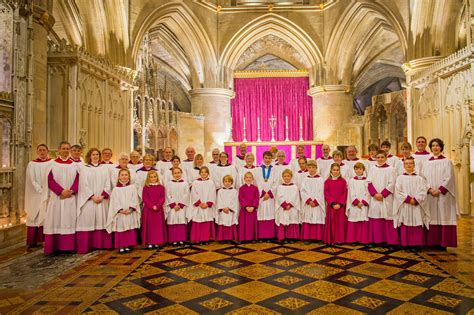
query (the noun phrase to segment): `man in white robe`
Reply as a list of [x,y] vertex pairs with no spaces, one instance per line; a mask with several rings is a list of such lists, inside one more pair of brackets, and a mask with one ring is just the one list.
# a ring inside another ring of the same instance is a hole
[[163,150],[163,159],[157,162],[156,165],[156,169],[158,170],[160,178],[164,178],[165,172],[169,170],[172,166],[172,162],[171,160],[173,156],[173,151],[171,147],[165,147]]
[[329,177],[330,167],[330,165],[335,162],[334,161],[331,155],[331,151],[329,145],[326,144],[322,146],[322,156],[320,157],[316,160],[317,164],[318,173],[323,179],[327,179]]
[[346,159],[343,160],[343,163],[348,165],[348,167],[350,170],[350,177],[348,178],[354,178],[352,177],[356,176],[354,169],[354,165],[358,162],[359,162],[363,163],[367,170],[367,166],[366,163],[357,157],[358,150],[357,150],[356,146],[352,145],[351,145],[346,148]]
[[130,169],[131,173],[134,173],[143,166],[143,164],[141,160],[141,156],[139,152],[137,151],[132,151],[130,154],[129,166],[127,167]]
[[194,160],[196,153],[196,151],[194,147],[191,146],[186,148],[185,153],[187,158],[183,160],[181,165],[183,169],[183,173],[185,174],[189,173],[190,170],[194,168]]
[[293,174],[296,174],[300,169],[300,168],[298,160],[301,158],[306,158],[305,154],[305,146],[303,145],[298,145],[297,148],[297,154],[296,158],[292,159],[289,164],[291,172],[292,170]]
[[245,165],[245,156],[247,152],[247,149],[248,147],[246,143],[241,143],[239,146],[239,153],[232,161],[232,163],[237,171],[243,166]]

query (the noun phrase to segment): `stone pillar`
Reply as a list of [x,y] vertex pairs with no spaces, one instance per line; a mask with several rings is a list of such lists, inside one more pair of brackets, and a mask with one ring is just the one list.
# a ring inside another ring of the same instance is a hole
[[198,89],[190,90],[191,100],[191,112],[197,114],[201,114],[205,116],[204,127],[204,156],[206,160],[210,160],[210,153],[213,147],[217,147],[222,149],[225,141],[229,141],[231,129],[231,114],[230,101],[234,94],[232,90],[217,88],[202,88]]
[[[350,87],[345,85],[330,85],[325,86],[320,86],[311,88],[308,93],[313,99],[313,127],[314,137],[316,141],[321,141],[326,144],[330,145],[333,150],[336,145],[348,144],[350,143],[343,143],[345,138],[344,131],[344,125],[351,121],[353,113],[353,96]],[[353,143],[356,145],[359,143]]]

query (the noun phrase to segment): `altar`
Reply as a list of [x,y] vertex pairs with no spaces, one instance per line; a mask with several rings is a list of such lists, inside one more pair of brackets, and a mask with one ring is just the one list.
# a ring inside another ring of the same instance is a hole
[[[251,152],[255,155],[256,159],[256,165],[260,165],[263,159],[263,152],[270,150],[271,147],[275,147],[279,150],[285,151],[286,155],[286,162],[288,162],[292,159],[296,158],[297,154],[297,146],[302,144],[305,148],[305,156],[308,158],[315,159],[322,156],[322,143],[311,141],[269,141],[265,142],[259,141],[261,142],[244,142],[248,145],[247,151]],[[224,151],[229,155],[229,159],[232,160],[239,152],[239,147],[243,142],[224,142]]]

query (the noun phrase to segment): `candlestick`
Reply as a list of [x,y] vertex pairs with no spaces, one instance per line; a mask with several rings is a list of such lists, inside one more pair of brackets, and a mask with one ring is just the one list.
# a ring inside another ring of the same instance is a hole
[[289,138],[288,120],[288,116],[285,116],[285,141],[290,141]]
[[246,137],[246,117],[243,117],[243,142],[247,142]]
[[272,137],[271,142],[275,142],[274,131],[274,130],[276,126],[276,120],[277,120],[272,114],[271,118],[269,118],[270,125],[271,129],[271,133]]
[[257,117],[257,142],[260,142],[261,141],[260,134],[261,136],[260,121],[260,117]]
[[299,132],[300,134],[299,141],[303,141],[304,140],[303,137],[303,126],[302,117],[300,114],[299,119]]

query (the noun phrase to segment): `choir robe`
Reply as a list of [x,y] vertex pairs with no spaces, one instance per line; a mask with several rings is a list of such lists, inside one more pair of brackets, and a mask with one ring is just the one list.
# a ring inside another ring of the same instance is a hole
[[[79,181],[79,175],[77,165],[70,159],[64,160],[58,158],[51,163],[51,169],[48,174],[49,199],[45,215],[44,226],[44,231],[45,239],[44,250],[45,254],[50,254],[56,251],[71,251],[75,249],[75,239],[77,208],[77,196]],[[70,198],[60,199],[61,192],[65,189],[73,190],[73,194]]]
[[[275,223],[277,226],[277,234],[278,240],[291,239],[299,239],[300,237],[299,225],[301,221],[301,212],[300,195],[298,186],[292,183],[288,184],[285,183],[278,186],[276,200],[278,207],[275,212]],[[284,210],[287,205],[292,207],[288,210]]]
[[[113,189],[117,184],[118,182],[118,175],[121,169],[123,169],[119,166],[117,166],[114,168],[110,169],[109,175],[110,173],[111,185]],[[136,177],[136,172],[131,169],[129,169],[130,175],[130,183],[133,184],[135,183]]]
[[[303,240],[323,240],[326,209],[326,205],[324,197],[324,180],[321,176],[317,175],[313,177],[308,174],[302,181],[300,192],[302,208],[302,217],[301,215],[302,228],[301,232]],[[313,201],[316,205],[315,207],[311,207],[310,202]]]
[[[260,196],[258,187],[254,185],[243,184],[239,190],[239,202],[240,206],[239,219],[239,241],[252,241],[257,239],[257,214],[259,203]],[[249,212],[245,209],[248,207],[253,207],[255,211]]]
[[[275,172],[276,176],[278,179],[278,185],[283,184],[282,173],[285,169],[290,169],[291,171],[291,168],[288,163],[282,163],[276,162],[273,166],[273,171]],[[298,168],[299,170],[299,165]]]
[[[399,176],[405,173],[404,164],[405,159],[404,157],[399,159],[400,163],[397,164],[397,170],[396,175]],[[422,167],[423,163],[422,160],[419,160],[415,159],[415,173],[420,175],[421,177],[422,171]],[[414,158],[414,156],[412,155],[410,156]]]
[[346,181],[347,182],[351,177],[352,179],[353,170],[349,165],[341,162],[340,167],[340,171],[341,177],[343,177]]
[[[113,248],[113,241],[112,236],[106,231],[106,227],[110,192],[111,194],[111,186],[109,174],[107,167],[99,164],[98,166],[90,165],[86,165],[80,169],[80,176],[77,206],[76,239],[76,249],[77,253],[82,254],[86,253],[94,249],[108,249]],[[91,199],[94,195],[99,197],[101,194],[104,198],[102,202],[97,204]]]
[[[186,170],[186,174],[183,174],[183,176],[185,176],[187,183],[188,181],[189,186],[191,186],[193,182],[199,178],[200,178],[199,171],[200,173],[200,168],[198,167],[193,167],[195,168],[187,169]],[[214,173],[213,172],[210,168],[210,175]]]
[[[191,229],[190,240],[193,242],[206,242],[211,239],[215,239],[215,227],[213,222],[217,215],[215,206],[216,202],[216,188],[214,183],[211,179],[203,180],[200,178],[193,182],[191,190],[190,204],[190,210],[188,214],[188,220],[192,222]],[[206,203],[209,207],[203,210],[199,205],[202,203]]]
[[396,172],[400,167],[400,163],[401,165],[400,159],[396,156],[389,154],[388,153],[386,163],[392,167]]
[[[324,194],[326,205],[325,227],[323,241],[328,244],[341,243],[345,242],[345,235],[347,223],[347,218],[345,212],[348,192],[347,191],[347,183],[345,179],[341,177],[336,178],[329,178],[325,180],[324,187]],[[341,207],[337,210],[332,207],[338,203]]]
[[[146,179],[148,175],[148,172],[152,170],[157,171],[159,171],[157,169],[153,167],[147,168],[143,166],[136,171],[135,175],[134,182],[137,188],[138,195],[140,200],[142,200],[142,194]],[[165,182],[162,177],[159,177],[160,182]]]
[[85,164],[83,160],[82,159],[82,158],[77,159],[77,160],[72,158],[71,156],[70,158],[74,163],[77,167],[78,171],[84,166],[85,166]]
[[232,161],[232,166],[233,164],[237,173],[238,171],[238,170],[246,164],[245,161],[245,156],[236,155],[234,159]]
[[[187,223],[186,214],[189,210],[190,192],[188,181],[182,180],[173,180],[167,183],[166,188],[165,216],[167,224],[168,238],[168,242],[172,243],[177,242],[185,242],[187,239]],[[177,204],[181,208],[177,211],[174,209]]]
[[229,164],[225,166],[219,165],[214,169],[214,173],[210,175],[214,182],[216,186],[216,189],[223,187],[223,177],[227,175],[231,175],[234,181],[233,182],[233,187],[237,186],[236,185],[237,179],[237,172],[234,165]]
[[[346,235],[346,242],[351,243],[357,242],[362,244],[366,244],[370,243],[369,234],[369,225],[368,212],[370,197],[368,189],[368,182],[366,177],[355,176],[348,181],[348,197],[346,209],[346,215],[348,219]],[[360,208],[358,206],[359,202],[364,205]]]
[[163,159],[163,160],[158,161],[155,166],[155,167],[158,171],[160,176],[160,178],[164,178],[165,171],[170,169],[171,167],[172,169],[172,164],[171,160],[169,161]]
[[[217,199],[216,203],[217,213],[216,221],[217,227],[217,240],[219,241],[238,240],[237,227],[239,215],[239,208],[238,191],[234,188],[224,188],[219,189],[217,193]],[[231,210],[226,214],[221,210],[225,208],[229,208]]]
[[[369,183],[368,185],[368,189],[371,196],[369,203],[370,204],[368,213],[369,221],[369,241],[375,243],[387,243],[391,245],[399,245],[398,231],[393,224],[393,194],[396,180],[395,169],[386,163],[381,166],[379,164],[372,168],[367,179]],[[376,193],[381,193],[384,197],[382,201],[377,201],[374,197]]]
[[[140,218],[141,214],[140,210],[138,193],[135,184],[130,184],[124,185],[120,183],[113,189],[110,197],[109,210],[107,220],[106,230],[110,233],[114,232],[114,242],[115,248],[122,248],[137,245],[137,231],[140,227]],[[120,211],[127,208],[133,211],[129,214],[122,214]]]
[[183,171],[183,174],[187,174],[189,169],[193,169],[194,167],[194,160],[192,159],[186,159],[181,161],[181,167]]
[[[397,177],[395,186],[394,203],[393,207],[394,211],[394,225],[400,228],[400,238],[402,246],[424,246],[425,242],[424,227],[429,227],[429,219],[430,214],[426,206],[428,186],[425,179],[415,173],[411,174],[405,173]],[[411,206],[410,202],[413,198],[417,204]]]
[[[343,160],[343,164],[347,165],[348,167],[348,171],[347,169],[348,174],[348,178],[345,179],[348,181],[356,176],[355,170],[354,169],[354,165],[359,162],[363,164],[367,170],[368,167],[367,166],[366,161],[362,160],[358,158],[354,158],[356,159],[349,160],[347,159]],[[367,173],[368,172],[364,171],[364,174],[367,175]]]
[[371,157],[369,155],[369,157],[366,161],[365,159],[366,171],[367,176],[369,175],[371,168],[376,166],[377,165],[377,161]]
[[[165,169],[163,177],[162,176],[160,180],[166,187],[166,184],[173,180],[172,169],[173,168],[170,168],[166,170]],[[186,173],[183,173],[182,175],[182,179],[188,181],[188,175],[191,170],[192,169],[186,169]]]
[[331,156],[326,157],[322,156],[316,160],[317,163],[318,173],[323,179],[327,179],[329,177],[330,169],[331,164],[335,163]]
[[[165,189],[163,185],[151,184],[148,186],[144,186],[142,194],[143,208],[141,215],[141,239],[143,245],[149,244],[156,245],[161,245],[166,243],[167,239],[164,205],[166,196],[165,193]],[[156,210],[152,209],[156,206]]]
[[[259,207],[257,213],[258,226],[257,230],[259,239],[272,239],[276,237],[275,220],[275,204],[276,190],[279,184],[279,179],[272,165],[266,168],[265,174],[270,173],[267,181],[264,180],[262,165],[256,171],[256,181],[260,196]],[[268,193],[270,197],[267,201],[263,199],[265,193]]]
[[139,169],[143,167],[143,164],[141,162],[137,164],[134,164],[130,162],[128,163],[128,167],[130,170],[130,172],[134,172],[134,173]]
[[411,155],[413,156],[413,157],[422,164],[432,157],[432,153],[431,155],[428,151],[417,151]]
[[427,233],[427,246],[457,247],[457,215],[459,215],[459,210],[456,198],[454,170],[452,162],[440,154],[439,158],[431,157],[424,163],[423,170],[423,174],[430,189],[439,189],[441,193],[437,198],[428,193],[427,200],[427,205],[430,215],[430,220],[429,229]]
[[298,160],[300,158],[295,158],[290,161],[288,169],[289,168],[293,173],[293,174],[297,173],[300,169],[300,168]]
[[26,172],[25,187],[25,209],[26,217],[27,235],[26,242],[28,246],[36,246],[38,242],[44,242],[43,226],[49,194],[48,183],[48,174],[51,169],[52,160],[48,159],[42,160],[38,158],[28,163]]
[[217,167],[218,163],[219,162],[211,161],[210,161],[207,166],[210,172],[211,175],[214,171],[215,167]]
[[304,178],[308,176],[308,171],[306,170],[300,170],[295,173],[294,174],[294,183],[297,185],[298,189],[301,189],[302,182]]
[[254,181],[253,179],[253,184],[257,183],[256,182],[255,180],[256,176],[256,172],[258,169],[257,167],[253,166],[249,167],[245,165],[238,170],[238,181],[236,187],[240,187],[244,185],[245,185],[244,177],[247,172],[251,172],[253,175]]

